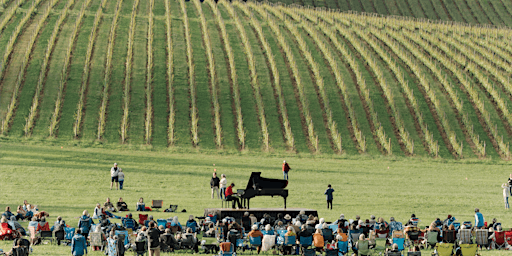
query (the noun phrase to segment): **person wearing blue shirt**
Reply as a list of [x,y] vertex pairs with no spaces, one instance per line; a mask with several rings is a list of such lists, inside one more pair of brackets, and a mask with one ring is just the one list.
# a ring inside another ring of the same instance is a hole
[[329,205],[331,210],[332,210],[332,206],[333,196],[334,189],[332,189],[331,184],[329,184],[327,189],[326,190],[324,194],[326,195],[327,205],[327,209],[329,209]]
[[81,235],[82,233],[86,240],[90,231],[90,228],[93,223],[91,218],[87,215],[89,215],[87,210],[85,210],[84,209],[83,214],[80,218],[78,223],[78,227],[81,231]]
[[81,235],[81,231],[82,230],[78,229],[72,239],[71,244],[72,255],[75,256],[83,256],[84,254],[87,255],[87,246],[85,237]]
[[475,208],[475,227],[478,228],[483,228],[484,226],[485,219],[484,218],[482,214],[480,213],[478,208]]

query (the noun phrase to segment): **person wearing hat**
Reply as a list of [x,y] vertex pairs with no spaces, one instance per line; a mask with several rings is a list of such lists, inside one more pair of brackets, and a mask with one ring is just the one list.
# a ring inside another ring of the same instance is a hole
[[[249,237],[253,237],[253,238],[257,237],[261,237],[263,240],[263,233],[259,230],[257,225],[253,225],[251,229],[252,229],[248,234],[247,236]],[[261,245],[259,245],[258,247],[257,245],[257,251],[259,255],[261,249]]]
[[111,169],[111,184],[110,189],[112,190],[114,182],[116,183],[116,190],[120,188],[118,188],[119,185],[118,180],[119,182],[118,176],[120,168],[118,168],[117,163],[114,163],[114,165]]
[[286,214],[284,217],[284,219],[283,223],[286,224],[290,223],[290,222],[292,218],[289,214]]
[[291,169],[287,162],[284,159],[282,169],[285,181],[286,180],[288,180],[288,173],[290,169],[291,171]]
[[211,199],[214,199],[214,195],[216,194],[218,199],[220,198],[219,191],[220,179],[219,179],[216,174],[216,170],[215,168],[212,177],[210,181],[211,191]]
[[328,210],[330,206],[331,211],[332,209],[333,193],[335,191],[332,187],[330,183],[328,186],[328,187],[324,193],[325,196],[326,194],[327,206],[327,208]]

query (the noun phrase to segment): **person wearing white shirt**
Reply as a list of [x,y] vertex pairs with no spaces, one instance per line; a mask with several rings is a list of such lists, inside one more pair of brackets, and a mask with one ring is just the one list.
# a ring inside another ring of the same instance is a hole
[[509,204],[508,199],[510,194],[509,190],[510,192],[510,185],[509,187],[508,183],[503,183],[502,185],[503,191],[503,195],[505,204],[505,208],[508,209],[509,209]]
[[227,175],[223,174],[221,176],[220,184],[219,182],[220,186],[220,192],[221,200],[223,197],[226,198],[225,193],[227,186],[227,181],[226,176]]
[[114,163],[114,167],[111,168],[111,184],[110,188],[111,190],[115,181],[116,184],[116,188],[117,190],[119,185],[118,180],[119,168],[117,167],[117,163]]

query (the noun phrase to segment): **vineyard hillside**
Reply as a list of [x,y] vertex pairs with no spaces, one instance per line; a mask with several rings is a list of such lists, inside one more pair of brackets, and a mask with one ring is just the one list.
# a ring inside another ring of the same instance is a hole
[[[235,152],[242,151],[323,154],[418,156],[422,157],[511,159],[509,145],[512,139],[512,83],[512,31],[506,27],[476,26],[336,11],[332,9],[277,5],[271,3],[185,0],[2,0],[0,19],[0,139],[5,141],[122,147],[149,147],[155,149],[175,149]],[[508,7],[493,8],[507,14]]]

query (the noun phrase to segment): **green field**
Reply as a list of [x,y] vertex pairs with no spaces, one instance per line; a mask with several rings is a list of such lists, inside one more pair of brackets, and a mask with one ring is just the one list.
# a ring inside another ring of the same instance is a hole
[[[280,167],[284,158],[291,164],[288,204],[288,208],[301,207],[317,209],[320,217],[333,222],[342,212],[349,218],[354,218],[356,213],[366,220],[371,214],[388,219],[392,216],[404,223],[413,212],[421,219],[421,226],[427,225],[437,217],[444,219],[449,213],[461,221],[474,221],[474,208],[478,206],[488,222],[494,217],[506,227],[512,226],[511,213],[504,209],[501,186],[510,172],[510,166],[499,161],[477,160],[448,160],[414,159],[399,157],[342,157],[234,154],[224,155],[216,153],[208,154],[115,150],[52,146],[37,146],[2,143],[0,147],[0,164],[2,172],[1,192],[2,198],[0,207],[10,206],[14,208],[25,200],[50,213],[50,224],[59,214],[71,226],[77,226],[77,218],[85,208],[91,213],[96,203],[103,203],[108,196],[114,201],[122,196],[132,210],[139,197],[143,197],[147,203],[156,198],[164,200],[164,205],[177,204],[179,210],[186,209],[186,213],[151,212],[157,218],[166,218],[177,215],[183,224],[189,215],[202,216],[204,208],[220,207],[220,200],[210,198],[209,181],[213,168],[227,175],[229,182],[234,182],[238,188],[245,188],[251,171],[261,171],[264,178],[282,178]],[[125,190],[109,190],[109,168],[116,161],[126,174]],[[69,255],[69,247],[44,245],[34,247],[35,255]],[[251,207],[282,207],[282,198],[259,197],[251,200]],[[330,182],[335,190],[333,210],[326,210],[324,191]],[[505,255],[504,251],[489,251],[482,255]],[[0,249],[10,249],[10,241],[0,242]]]
[[[509,145],[512,139],[512,87],[510,83],[512,68],[511,32],[509,28],[475,27],[396,18],[392,16],[361,15],[331,10],[280,6],[270,3],[211,1],[200,2],[135,0],[102,1],[98,0],[6,0],[0,15],[0,53],[5,64],[0,67],[0,136],[10,141],[103,147],[232,153],[238,152],[305,153],[316,155],[386,155],[464,159],[511,159]],[[461,21],[453,10],[479,16],[464,21],[485,24],[487,16],[494,24],[512,19],[505,17],[510,5],[505,1],[377,1],[341,0],[336,3],[323,2],[333,8],[390,14],[444,19],[442,15],[433,15],[429,4],[451,13],[452,20]],[[321,5],[318,1],[303,1],[304,5]]]

